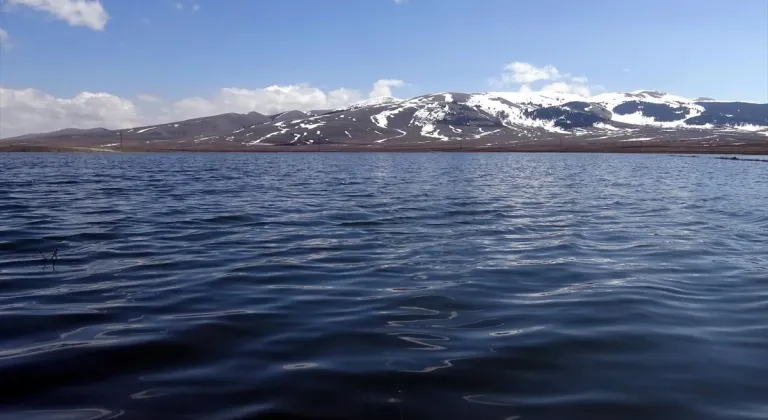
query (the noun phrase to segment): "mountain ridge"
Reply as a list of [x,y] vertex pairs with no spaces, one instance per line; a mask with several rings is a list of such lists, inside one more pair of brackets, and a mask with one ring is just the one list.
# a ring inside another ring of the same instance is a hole
[[477,93],[443,92],[402,99],[387,97],[373,98],[340,109],[309,111],[292,110],[272,115],[250,112],[246,114],[228,113],[162,124],[119,130],[73,129],[2,139],[3,144],[41,145],[50,144],[80,147],[117,148],[121,133],[123,144],[135,149],[250,149],[267,146],[288,146],[327,145],[365,147],[392,145],[446,144],[460,142],[471,147],[498,147],[541,142],[577,143],[592,142],[692,142],[700,145],[744,141],[768,144],[768,104],[718,101],[710,98],[689,99],[658,91],[641,90],[621,93],[604,93],[587,97],[570,93],[544,92],[487,92]]

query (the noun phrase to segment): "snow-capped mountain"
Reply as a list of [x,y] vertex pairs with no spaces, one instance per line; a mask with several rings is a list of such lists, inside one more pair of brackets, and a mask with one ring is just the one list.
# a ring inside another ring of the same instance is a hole
[[[310,112],[292,111],[270,116],[255,113],[222,115],[154,126],[122,130],[123,144],[144,149],[250,149],[266,146],[334,145],[362,147],[420,145],[438,146],[460,142],[462,146],[499,148],[520,145],[576,145],[641,142],[663,144],[693,144],[703,146],[747,143],[768,146],[768,104],[737,102],[721,102],[708,98],[688,99],[656,91],[636,91],[625,93],[606,93],[589,97],[563,93],[528,92],[446,93],[431,94],[403,100],[387,97],[373,98],[342,109]],[[118,131],[96,130],[63,134],[59,132],[5,140],[25,144],[51,143],[109,148],[116,148]]]
[[378,97],[374,97],[354,104],[344,109],[349,110],[364,108],[372,106],[376,106],[380,105],[391,104],[401,102],[402,100],[395,98],[387,96],[382,96]]

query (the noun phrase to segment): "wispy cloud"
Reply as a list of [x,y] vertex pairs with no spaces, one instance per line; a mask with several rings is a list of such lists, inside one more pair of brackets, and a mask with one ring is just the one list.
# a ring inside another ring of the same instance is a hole
[[393,89],[401,87],[406,84],[402,80],[394,79],[382,79],[375,82],[372,90],[369,94],[369,97],[373,98],[376,97],[389,97],[393,96]]
[[12,44],[10,36],[3,28],[0,28],[0,48],[7,49],[8,49],[12,48]]
[[157,103],[162,102],[162,99],[154,95],[148,94],[141,94],[137,95],[137,97],[140,101],[152,103]]
[[110,17],[99,0],[6,0],[6,4],[13,6],[19,6],[28,7],[32,9],[52,15],[58,19],[64,21],[73,26],[81,26],[100,31],[104,29]]
[[583,76],[574,76],[569,73],[562,72],[553,65],[538,66],[530,63],[517,61],[519,62],[512,62],[504,66],[502,73],[498,76],[489,80],[489,84],[494,88],[499,89],[514,87],[518,88],[522,92],[530,92],[535,90],[532,85],[543,82],[547,82],[539,90],[546,92],[573,93],[588,96],[590,93],[589,81],[587,77]]
[[176,2],[172,3],[173,8],[180,11],[188,10],[193,12],[197,12],[201,10],[201,5],[197,3],[191,4],[193,3],[177,1],[179,2]]

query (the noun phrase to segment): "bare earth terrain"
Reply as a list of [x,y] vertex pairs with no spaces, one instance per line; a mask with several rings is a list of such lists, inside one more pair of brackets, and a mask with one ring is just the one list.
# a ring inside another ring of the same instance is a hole
[[460,93],[439,93],[403,100],[386,97],[373,99],[339,110],[294,111],[273,115],[264,115],[254,112],[246,114],[225,114],[157,125],[120,130],[94,129],[66,129],[50,133],[34,134],[0,140],[0,152],[164,152],[434,152],[474,151],[495,152],[610,152],[633,153],[717,153],[768,154],[768,104],[687,99],[655,91],[638,91],[629,93],[609,93],[586,98],[574,94],[509,92],[468,94]]

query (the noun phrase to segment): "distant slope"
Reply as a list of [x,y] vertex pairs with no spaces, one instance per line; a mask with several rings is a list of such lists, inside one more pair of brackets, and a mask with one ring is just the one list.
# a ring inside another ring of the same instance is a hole
[[18,140],[30,138],[43,137],[68,136],[77,136],[89,134],[99,134],[103,135],[111,132],[110,130],[103,128],[80,129],[78,128],[68,128],[46,133],[35,133],[1,139],[4,140]]
[[254,112],[246,114],[231,113],[152,126],[137,127],[120,131],[99,129],[86,130],[70,129],[44,134],[28,135],[6,140],[4,144],[113,148],[118,146],[121,131],[124,145],[132,149],[218,149],[247,150],[267,146],[309,146],[326,145],[360,147],[443,145],[457,143],[474,148],[545,144],[660,143],[681,142],[705,147],[743,142],[768,145],[768,104],[737,102],[719,102],[706,98],[691,100],[657,91],[637,91],[625,93],[608,93],[587,97],[572,94],[507,92],[469,93],[449,92],[425,95],[403,100],[387,97],[371,99],[342,109],[304,112],[293,111],[267,116]]

